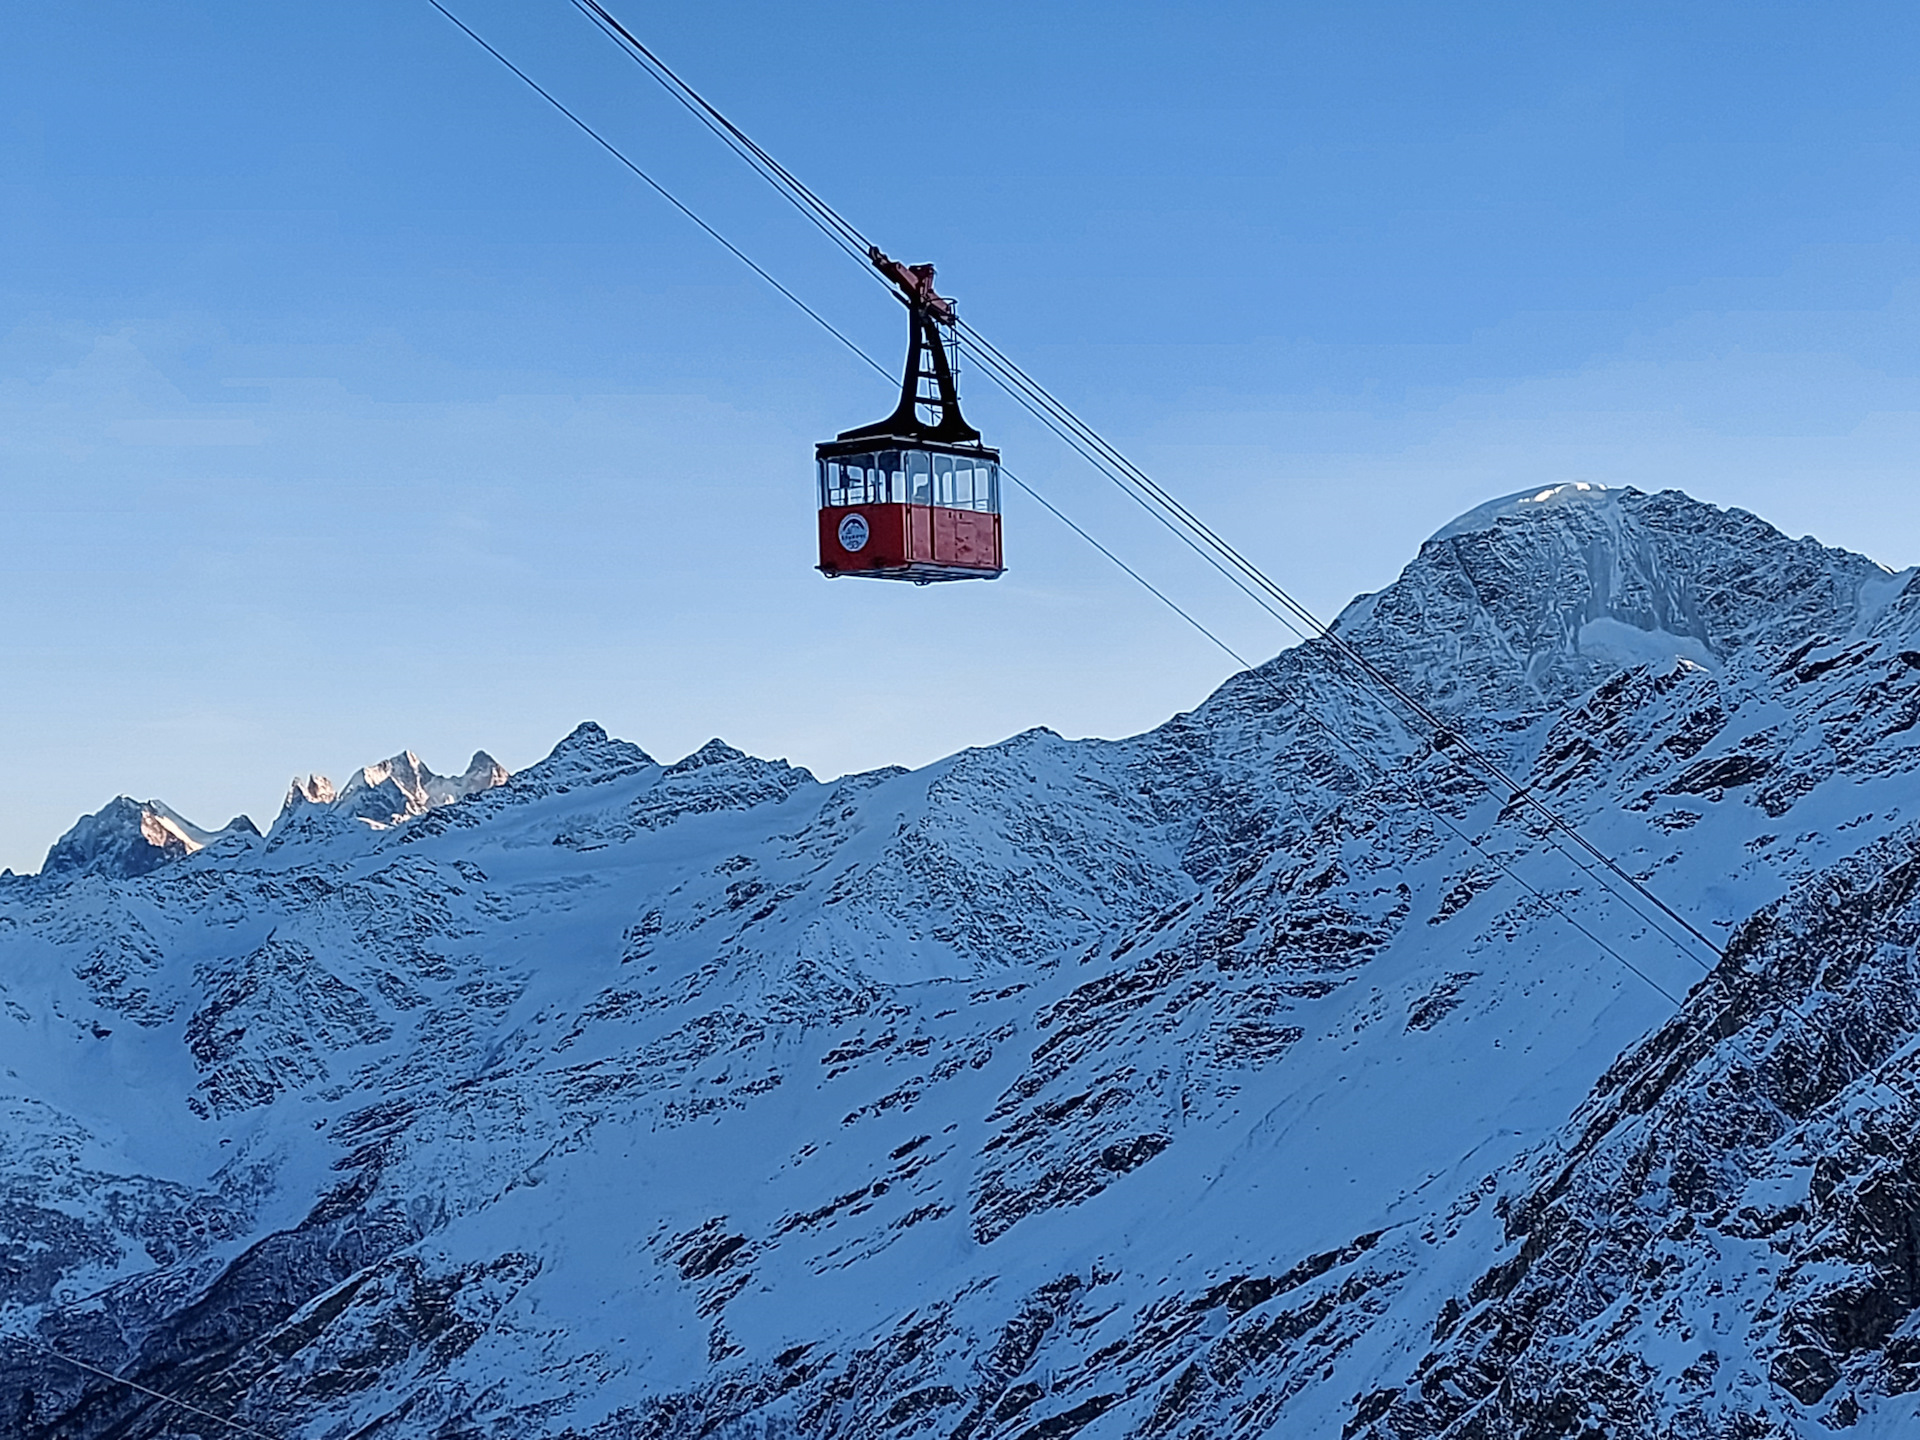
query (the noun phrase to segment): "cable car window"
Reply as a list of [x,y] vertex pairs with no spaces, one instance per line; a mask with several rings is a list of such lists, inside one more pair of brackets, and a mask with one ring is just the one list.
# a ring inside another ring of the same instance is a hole
[[821,505],[826,506],[844,506],[864,502],[865,475],[861,467],[854,463],[837,460],[823,460],[820,465]]
[[987,460],[964,456],[936,456],[936,482],[934,503],[941,506],[997,514],[998,467]]
[[999,513],[999,466],[983,457],[917,449],[890,449],[823,459],[818,464],[820,505],[839,508],[871,504],[907,504]]

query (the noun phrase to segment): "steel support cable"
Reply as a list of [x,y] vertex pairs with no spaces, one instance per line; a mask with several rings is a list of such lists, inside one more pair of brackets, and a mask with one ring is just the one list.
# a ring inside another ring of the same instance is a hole
[[[437,1],[427,0],[436,9],[675,208],[883,377],[892,378],[889,371],[635,164],[572,111]],[[1568,912],[1555,897],[1537,888],[1446,814],[1442,808],[1418,793],[1416,781],[1408,774],[1402,793],[1589,941],[1673,1005],[1681,1005],[1680,999]],[[1243,673],[1259,680],[1282,702],[1289,698],[1273,679],[1048,500],[1038,489],[1003,467],[1006,478],[1241,667]],[[258,1440],[279,1440],[272,1433],[206,1409],[18,1334],[0,1337],[144,1396]],[[1392,776],[1384,762],[1363,752],[1301,699],[1294,700],[1297,715],[1313,723],[1363,765],[1391,783]],[[1236,579],[1235,584],[1302,639],[1308,638]],[[1058,426],[1051,428],[1103,472],[1106,468]],[[1232,580],[1233,576],[1195,545],[1195,549]]]
[[[1310,615],[1304,623],[1289,612],[1276,609],[1268,596],[1251,587],[1243,570],[1228,565],[1217,552],[1207,546],[1115,473],[1110,462],[1078,432],[1069,428],[1050,412],[1034,405],[1025,406],[1057,436],[1153,518],[1269,615],[1303,642],[1319,637]],[[1622,891],[1567,846],[1559,833],[1549,830],[1547,839],[1572,865],[1604,887],[1673,946],[1682,955],[1702,970],[1709,969],[1680,936],[1667,929],[1658,916],[1650,914],[1635,903],[1633,890]],[[1012,384],[994,371],[995,358],[976,352],[982,368],[1017,400],[1021,399]],[[1465,770],[1459,763],[1437,750],[1455,768]]]
[[574,0],[575,5],[596,18],[605,30],[616,37],[676,93],[757,160],[827,222],[847,236],[864,253],[872,241],[733,122],[613,16],[598,0]]
[[[1133,486],[1294,615],[1310,634],[1325,641],[1375,686],[1431,730],[1436,749],[1453,751],[1489,776],[1510,795],[1719,958],[1723,953],[1719,945],[1520,782],[1331,628],[1060,401],[963,319],[957,326],[983,358],[997,360],[1004,371],[986,367],[991,378],[1027,409],[1044,408],[1063,426],[1073,430],[1125,477],[1107,476],[1118,484]],[[870,274],[869,243],[863,233],[763,149],[595,0],[570,0],[605,32],[789,201],[806,213]],[[1662,925],[1660,933],[1680,944]]]
[[[1683,1001],[1568,912],[1558,901],[1526,880],[1504,859],[1454,821],[1439,805],[1425,799],[1411,773],[1404,773],[1401,794],[1450,830],[1463,844],[1479,854],[1612,959],[1678,1008]],[[1283,704],[1290,698],[1264,669],[1254,664],[1053,504],[1042,493],[1003,466],[1001,474],[1241,667],[1244,674],[1263,683]],[[1294,698],[1296,714],[1312,723],[1385,782],[1392,783],[1392,772],[1385,762],[1361,750],[1324,719],[1304,699]]]
[[880,284],[887,284],[869,264],[872,242],[707,100],[596,0],[569,0],[575,7],[628,54],[649,76],[720,139]]
[[[549,92],[516,66],[501,53],[455,16],[438,0],[428,0],[429,4],[442,13],[464,33],[519,78],[563,115],[622,163],[627,168],[643,180],[684,215],[695,223],[701,230],[714,238],[782,295],[788,299],[825,330],[832,335],[878,373],[891,379],[890,372],[862,350],[858,345],[833,326],[785,286],[776,279],[669,192],[584,121]],[[1129,575],[1191,624],[1249,672],[1260,676],[1263,682],[1272,685],[1271,679],[1251,665],[1217,637],[1141,577],[1138,573],[1127,566],[1083,529],[1069,519],[1028,484],[1008,474],[1016,485],[1031,496],[1046,509],[1115,563]],[[1675,997],[1647,977],[1644,972],[1638,969],[1573,919],[1549,896],[1531,886],[1496,856],[1485,850],[1478,841],[1469,836],[1436,808],[1416,795],[1411,795],[1412,799],[1444,823],[1473,848],[1480,851],[1506,874],[1560,914],[1572,926],[1622,963],[1627,969],[1647,982],[1670,1000]],[[1071,439],[1058,425],[1050,427],[1093,464],[1104,473],[1108,473],[1107,467],[1085,448]],[[1348,742],[1318,716],[1311,713],[1302,702],[1302,713],[1308,715],[1339,742],[1345,746]],[[1211,557],[1206,557],[1204,551],[1198,551],[1218,569],[1222,567]],[[1648,918],[1636,909],[1634,913],[1644,920]],[[1263,603],[1262,608],[1267,609],[1269,614],[1276,614]],[[1188,540],[1189,545],[1199,550],[1192,540]],[[1296,635],[1300,634],[1300,630],[1294,629]],[[1006,382],[998,382],[1005,388]]]
[[988,365],[988,374],[1031,410],[1039,404],[1106,456],[1112,467],[1279,603],[1312,632],[1362,672],[1363,677],[1405,707],[1433,731],[1437,749],[1456,750],[1496,780],[1514,800],[1525,805],[1719,957],[1721,948],[1636,876],[1632,875],[1526,787],[1358,650],[1108,442],[963,319],[959,324],[979,357],[990,358],[1018,381],[1018,391]]
[[684,216],[849,349],[872,363],[859,346],[698,215],[602,136],[562,102],[469,27],[438,0],[426,0],[429,4],[538,94]]
[[7,1334],[3,1337],[83,1371],[105,1379],[146,1396],[260,1440],[279,1440],[276,1436],[240,1421],[226,1417],[52,1348],[19,1334]]

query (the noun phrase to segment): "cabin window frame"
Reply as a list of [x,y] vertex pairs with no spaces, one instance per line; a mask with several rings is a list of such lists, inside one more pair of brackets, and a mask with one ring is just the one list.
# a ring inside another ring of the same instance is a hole
[[820,458],[817,463],[820,508],[850,508],[862,505],[907,504],[994,514],[1000,513],[999,463],[987,456],[911,447],[886,447]]

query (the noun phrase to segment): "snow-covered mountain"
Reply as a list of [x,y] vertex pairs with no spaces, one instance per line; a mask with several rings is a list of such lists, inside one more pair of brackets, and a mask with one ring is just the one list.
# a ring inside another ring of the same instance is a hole
[[292,782],[276,827],[309,806],[321,806],[335,813],[384,828],[508,782],[508,771],[484,751],[476,752],[465,771],[457,777],[438,776],[409,750],[382,762],[361,768],[337,792],[327,776],[315,774]]
[[[1343,613],[1341,634],[1713,939],[1711,949],[1369,697],[1328,646],[1295,648],[1143,737],[1074,743],[1039,730],[914,771],[881,770],[832,782],[713,743],[670,765],[587,724],[510,779],[485,757],[449,783],[405,755],[334,787],[299,783],[271,832],[0,880],[0,1330],[0,1413],[19,1437],[215,1435],[221,1427],[73,1364],[76,1359],[277,1436],[699,1437],[1662,1436],[1910,1435],[1920,1423],[1920,584],[1679,494],[1559,486],[1481,507],[1435,536],[1394,584]],[[56,855],[120,853],[69,835]]]
[[158,800],[140,802],[121,795],[97,812],[82,818],[52,846],[41,870],[46,877],[94,874],[123,880],[151,872],[170,861],[193,854],[222,841],[260,837],[258,829],[246,815],[238,816],[219,831],[204,831]]

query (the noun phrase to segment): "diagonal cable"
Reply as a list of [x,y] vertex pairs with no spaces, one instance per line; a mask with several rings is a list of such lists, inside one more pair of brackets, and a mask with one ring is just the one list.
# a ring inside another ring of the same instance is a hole
[[237,1420],[223,1416],[50,1347],[23,1335],[7,1334],[0,1337],[20,1344],[75,1368],[104,1379],[148,1397],[259,1440],[279,1440],[274,1435]]
[[426,1],[478,45],[485,50],[689,220],[845,346],[873,364],[859,346],[698,215],[622,152],[603,137],[561,101],[470,28],[438,0]]
[[[1357,670],[1361,679],[1414,717],[1452,764],[1467,762],[1492,778],[1510,797],[1719,958],[1721,946],[1514,777],[1496,759],[1471,742],[1281,586],[963,319],[957,326],[982,357],[994,362],[981,367],[1015,400],[1057,431],[1070,430],[1109,463],[1100,467],[1114,483],[1136,491],[1258,587]],[[802,210],[868,273],[873,273],[866,257],[870,244],[862,232],[776,160],[611,14],[600,0],[570,0],[791,203]]]
[[[781,294],[799,308],[824,329],[857,355],[871,367],[881,374],[890,378],[890,373],[882,366],[870,356],[866,355],[860,347],[804,302],[792,291],[782,284],[744,253],[735,246],[710,225],[696,214],[688,207],[669,192],[631,160],[622,152],[610,142],[603,137],[574,112],[566,106],[548,91],[516,66],[494,47],[487,42],[469,27],[462,22],[438,0],[428,0],[428,3],[444,15],[472,40],[491,55],[519,78],[557,110],[576,126],[584,132],[598,144],[605,149],[625,166],[640,178],[684,215],[691,220],[704,232],[713,238],[731,253],[733,254]],[[1095,457],[1096,455],[1110,453],[1117,456],[1117,452],[1094,432],[1068,410],[1056,401],[1053,401],[1048,411],[1055,416],[1055,420],[1049,423],[1049,428],[1053,428],[1056,434],[1060,434],[1063,439],[1067,439],[1069,433],[1081,435],[1084,438],[1079,442],[1069,439],[1069,443],[1073,445],[1077,452],[1081,454],[1086,458],[1111,479],[1116,479],[1109,467],[1112,461],[1103,462]],[[1614,873],[1622,878],[1626,879],[1631,886],[1645,895],[1660,909],[1674,918],[1690,932],[1715,951],[1716,954],[1719,954],[1718,948],[1714,946],[1712,942],[1702,935],[1698,931],[1675,912],[1671,911],[1668,907],[1655,896],[1643,884],[1627,874],[1616,865],[1615,865],[1600,851],[1584,840],[1584,837],[1579,837],[1578,832],[1573,830],[1571,826],[1566,825],[1566,822],[1562,821],[1559,823],[1570,833],[1580,840],[1582,846],[1596,856]],[[1238,552],[1231,551],[1231,547],[1226,547],[1223,551],[1224,541],[1213,547],[1216,551],[1220,551],[1225,559],[1231,563],[1251,580],[1261,584],[1262,588],[1268,590],[1270,594],[1276,592],[1280,595],[1285,597],[1285,602],[1291,607],[1296,603],[1288,596],[1269,580],[1260,572],[1242,557],[1238,557]],[[1025,376],[1025,372],[1021,371],[1003,356],[993,347],[979,338],[976,332],[971,331],[971,327],[968,327],[968,333],[975,341],[975,346],[976,354],[987,353],[991,355],[994,359],[1000,361],[1007,367],[1009,371],[1016,372],[1019,379],[1023,380],[1030,385],[1041,395],[1047,394],[1037,386],[1037,382],[1031,382],[1030,378]],[[1305,623],[1319,632],[1325,635],[1328,639],[1332,640],[1335,645],[1349,653],[1357,656],[1357,652],[1352,651],[1352,647],[1347,645],[1345,641],[1334,635],[1324,627],[1308,612],[1302,607],[1299,613],[1303,618]],[[1042,500],[1041,502],[1047,509],[1065,522],[1077,533],[1088,540],[1110,558],[1113,558],[1111,552],[1106,550],[1104,546],[1100,546],[1097,542],[1092,541],[1092,537],[1078,526],[1067,520],[1063,513],[1049,503]],[[1584,927],[1580,927],[1577,922],[1572,921],[1571,916],[1566,916],[1566,912],[1559,907],[1548,897],[1535,890],[1530,886],[1526,886],[1529,890],[1537,895],[1555,908],[1563,917],[1568,919],[1570,924],[1574,924],[1576,928],[1580,929],[1583,934],[1588,934],[1591,938],[1591,932],[1586,931]],[[1014,389],[1012,383],[1006,379],[999,378],[1004,372],[995,370],[989,367],[982,366],[989,369],[989,374],[995,376],[997,381],[1004,388],[1008,389],[1010,394],[1014,394],[1016,399],[1021,399],[1020,393]],[[1205,542],[1207,538],[1212,532],[1208,531],[1196,521],[1191,524],[1187,525],[1187,529],[1193,532],[1199,536],[1202,542]],[[1490,856],[1503,870],[1518,881],[1518,883],[1525,885],[1525,881],[1520,881],[1518,876],[1513,874],[1513,872],[1495,857]],[[1036,500],[1040,498],[1032,487],[1016,480],[1015,483],[1028,493],[1035,495]],[[1471,844],[1475,845],[1475,848],[1480,848],[1477,843],[1470,838],[1472,837],[1467,837],[1454,826],[1450,820],[1445,820],[1450,828],[1455,828],[1456,833],[1462,833],[1462,838],[1467,840]],[[1165,603],[1172,604],[1158,590],[1149,585],[1147,588]],[[1535,807],[1545,812],[1547,815],[1552,816],[1553,812],[1545,807],[1536,800],[1532,802]],[[1225,652],[1236,659],[1244,666],[1246,666],[1246,662],[1234,652],[1230,649]],[[1141,580],[1142,585],[1146,583],[1129,567],[1121,566],[1126,569],[1128,574],[1133,576],[1137,580]],[[1191,623],[1196,623],[1184,611],[1180,611],[1178,606],[1174,606],[1173,608]],[[1199,627],[1204,635],[1205,634],[1217,644],[1219,640],[1203,627]],[[1422,802],[1417,802],[1422,804],[1423,808],[1429,809],[1430,813],[1434,813],[1437,818],[1445,818],[1439,816],[1439,812]],[[1644,920],[1648,918],[1629,902],[1624,903],[1628,903],[1629,907]],[[1643,973],[1629,964],[1627,967],[1643,978],[1646,978]],[[1568,858],[1576,864],[1576,867],[1584,870],[1585,866],[1581,866],[1575,857],[1569,856]],[[1022,400],[1022,403],[1027,405],[1029,409],[1033,409],[1033,402]],[[1263,604],[1263,608],[1267,609],[1269,614],[1275,613],[1271,608]],[[1518,786],[1512,786],[1512,782],[1508,781],[1509,786],[1515,789],[1516,793],[1518,792]],[[1616,958],[1620,958],[1617,953],[1609,950],[1609,954],[1614,954]],[[1440,723],[1436,718],[1433,722],[1437,728]],[[1182,508],[1177,514],[1182,515],[1186,513]],[[1369,662],[1365,662],[1370,671],[1372,668]],[[1667,934],[1666,938],[1672,940],[1675,938]],[[1610,893],[1618,893],[1612,891],[1610,886],[1607,888]],[[1694,959],[1695,963],[1699,963],[1696,957],[1688,957]],[[716,110],[712,110],[716,116],[719,112]],[[1215,568],[1220,568],[1220,565],[1216,563]],[[1299,635],[1300,631],[1296,629],[1295,633]],[[1121,457],[1121,462],[1124,463],[1124,457]],[[683,87],[685,82],[679,82]],[[691,87],[686,87],[691,93]],[[707,102],[701,101],[702,106]],[[1663,995],[1668,993],[1662,990]],[[708,106],[709,111],[713,108]],[[1627,963],[1622,959],[1623,964]],[[1245,586],[1240,587],[1245,590]],[[1315,717],[1317,722],[1319,717]],[[754,149],[758,150],[757,145]],[[1051,400],[1050,395],[1047,399]],[[1250,666],[1247,669],[1252,670]],[[1261,673],[1255,671],[1252,673]],[[1648,983],[1653,984],[1650,980]],[[856,234],[859,232],[851,232]],[[1210,558],[1210,563],[1213,563]],[[773,183],[780,183],[776,181]],[[1661,988],[1657,986],[1654,988]]]

